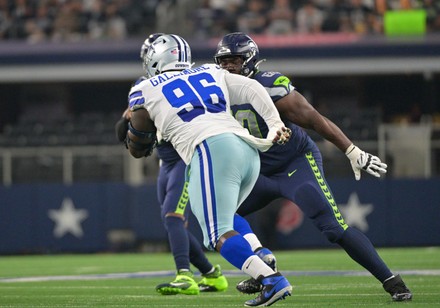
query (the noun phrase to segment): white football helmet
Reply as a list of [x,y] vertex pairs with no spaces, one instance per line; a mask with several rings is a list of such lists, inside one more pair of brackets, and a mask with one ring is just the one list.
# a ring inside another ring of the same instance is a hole
[[154,76],[166,71],[172,70],[177,71],[192,68],[191,57],[191,49],[187,42],[181,37],[177,35],[170,34],[168,35],[161,35],[151,44],[146,53],[143,60],[143,66],[148,76]]

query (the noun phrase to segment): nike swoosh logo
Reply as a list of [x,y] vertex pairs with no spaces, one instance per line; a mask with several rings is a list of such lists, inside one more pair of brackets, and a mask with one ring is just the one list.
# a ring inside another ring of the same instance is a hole
[[296,169],[293,171],[288,173],[288,177],[290,177],[298,170]]
[[171,283],[172,286],[177,287],[188,287],[188,283],[184,283],[174,282],[176,283]]
[[247,270],[253,261],[253,258],[246,267]]

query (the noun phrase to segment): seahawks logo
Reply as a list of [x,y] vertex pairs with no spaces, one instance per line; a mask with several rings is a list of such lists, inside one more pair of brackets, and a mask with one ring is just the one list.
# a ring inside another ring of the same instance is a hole
[[221,49],[216,53],[220,54],[231,53],[231,50],[230,49],[226,47],[219,48]]

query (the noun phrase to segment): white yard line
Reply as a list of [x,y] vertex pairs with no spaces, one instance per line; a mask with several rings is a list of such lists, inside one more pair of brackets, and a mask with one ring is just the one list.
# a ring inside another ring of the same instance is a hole
[[[0,283],[24,282],[62,281],[75,280],[91,280],[114,279],[148,278],[157,277],[171,277],[175,275],[175,271],[151,271],[149,272],[121,273],[98,274],[78,275],[46,276],[25,277],[11,278],[0,278]],[[283,275],[288,276],[367,276],[372,275],[366,271],[290,271],[286,270],[282,271]],[[425,270],[407,270],[395,271],[400,274],[405,275],[440,276],[440,269],[427,269]],[[246,276],[241,271],[235,270],[227,270],[222,272],[226,276]]]

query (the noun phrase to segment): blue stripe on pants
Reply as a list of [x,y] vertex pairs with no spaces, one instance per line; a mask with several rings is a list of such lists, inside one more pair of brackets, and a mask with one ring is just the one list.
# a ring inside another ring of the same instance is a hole
[[217,219],[216,203],[214,183],[211,156],[207,142],[203,141],[200,145],[197,146],[197,150],[199,154],[200,160],[199,159],[201,174],[200,172],[202,188],[203,204],[204,211],[205,221],[207,227],[209,238],[209,244],[212,249],[215,249],[216,243],[216,239],[218,238]]

